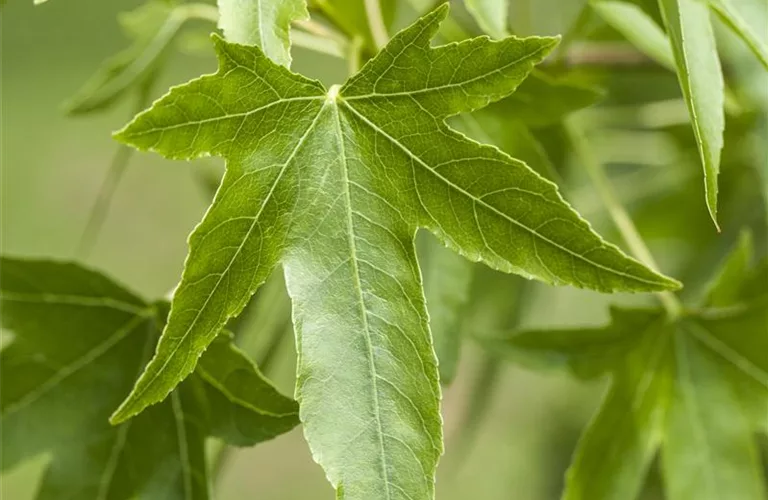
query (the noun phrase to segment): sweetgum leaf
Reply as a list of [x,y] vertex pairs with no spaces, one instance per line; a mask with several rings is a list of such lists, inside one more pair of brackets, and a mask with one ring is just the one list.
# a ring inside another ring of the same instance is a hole
[[180,160],[214,154],[227,159],[227,173],[206,216],[190,238],[190,250],[166,328],[154,356],[129,396],[113,416],[113,422],[123,421],[162,399],[193,370],[198,358],[228,320],[242,310],[249,298],[277,265],[282,263],[290,296],[299,355],[297,390],[306,435],[315,457],[341,495],[350,498],[384,498],[398,494],[424,499],[433,496],[435,467],[442,450],[438,377],[414,246],[415,230],[425,227],[455,251],[497,269],[556,284],[569,284],[604,291],[644,291],[678,287],[678,283],[644,267],[601,239],[560,197],[555,186],[494,147],[479,145],[444,124],[446,117],[480,108],[513,92],[530,71],[557,44],[554,38],[509,38],[497,43],[483,37],[433,48],[429,45],[448,9],[443,5],[394,37],[376,57],[342,86],[329,89],[271,62],[259,48],[228,43],[214,36],[220,71],[175,88],[115,135],[121,141]]
[[309,18],[305,0],[217,0],[220,15],[219,26],[230,41],[243,44],[259,45],[268,57],[278,64],[285,66],[290,66],[291,59],[290,50],[290,23],[295,20],[301,20]]
[[602,405],[582,437],[568,473],[565,500],[637,499],[652,459],[660,452],[668,499],[766,499],[766,483],[753,434],[767,431],[765,410],[768,401],[768,260],[755,267],[744,265],[747,243],[743,242],[720,271],[707,306],[675,320],[656,310],[613,310],[611,325],[602,329],[534,331],[484,341],[486,346],[515,360],[540,366],[565,365],[582,377],[610,373],[611,385]]
[[147,303],[104,276],[74,264],[3,258],[0,264],[0,301],[3,327],[13,331],[13,341],[0,352],[0,424],[2,428],[2,467],[11,467],[25,459],[47,451],[53,456],[38,491],[37,499],[85,498],[108,499],[154,498],[173,499],[207,499],[209,490],[203,446],[206,436],[218,436],[235,445],[252,445],[292,429],[298,422],[297,403],[279,394],[248,359],[232,345],[227,335],[219,335],[202,358],[196,373],[177,388],[168,400],[127,423],[114,427],[108,423],[109,415],[125,395],[148,358],[162,328],[168,305]]

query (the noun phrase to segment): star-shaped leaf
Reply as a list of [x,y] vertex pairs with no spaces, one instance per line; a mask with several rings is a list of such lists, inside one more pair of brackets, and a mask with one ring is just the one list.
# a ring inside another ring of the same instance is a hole
[[666,490],[669,500],[705,499],[766,499],[766,483],[753,434],[768,430],[768,259],[755,269],[750,266],[747,240],[727,261],[705,307],[677,319],[668,318],[663,311],[613,309],[611,325],[605,328],[555,331],[533,331],[482,341],[493,352],[500,352],[525,363],[565,365],[581,378],[610,373],[611,385],[600,409],[581,438],[568,475],[564,500],[637,499],[652,459],[660,452]]
[[3,468],[10,467],[27,458],[48,451],[52,457],[37,494],[38,499],[86,498],[103,500],[143,498],[182,499],[209,499],[209,491],[203,445],[207,436],[219,437],[234,445],[252,445],[292,429],[298,422],[297,403],[279,394],[244,355],[232,345],[227,334],[219,335],[202,357],[193,376],[180,385],[166,402],[119,426],[110,426],[109,415],[128,392],[147,360],[159,336],[168,307],[164,303],[148,304],[102,275],[73,264],[5,259],[0,262],[2,325],[13,333],[13,341],[0,352],[0,416]]
[[214,36],[220,71],[175,88],[116,135],[121,141],[180,160],[214,154],[227,159],[227,173],[209,211],[190,238],[190,250],[181,283],[175,293],[169,322],[154,356],[129,397],[112,418],[119,423],[162,399],[194,369],[197,359],[227,321],[242,310],[250,296],[281,262],[292,301],[299,359],[297,390],[305,432],[316,460],[323,465],[331,482],[345,498],[432,497],[435,467],[442,448],[438,377],[413,240],[418,227],[427,228],[454,251],[498,269],[557,284],[569,284],[604,291],[642,291],[678,287],[676,282],[652,272],[602,240],[560,197],[555,186],[494,147],[481,145],[447,127],[446,117],[476,109],[509,95],[557,43],[554,38],[509,38],[498,43],[483,37],[433,48],[429,44],[448,10],[445,4],[404,30],[344,85],[328,88],[273,63],[257,48],[228,43]]

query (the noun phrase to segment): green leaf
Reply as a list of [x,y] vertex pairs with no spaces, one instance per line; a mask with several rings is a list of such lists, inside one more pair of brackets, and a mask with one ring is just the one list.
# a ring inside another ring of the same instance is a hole
[[507,27],[507,23],[509,8],[508,0],[465,0],[467,9],[484,32],[496,39],[502,39],[509,35]]
[[306,0],[217,0],[220,16],[219,25],[228,40],[241,44],[258,45],[268,57],[278,64],[288,67],[291,61],[290,48],[290,24],[295,20],[306,20],[309,16],[306,7]]
[[[563,500],[629,500],[637,498],[660,441],[662,434],[671,381],[669,361],[669,328],[652,329],[649,335],[643,335],[613,373],[611,386],[598,412],[581,438],[566,477],[566,487]],[[661,326],[657,315],[649,312],[648,321],[656,326]]]
[[720,269],[718,274],[710,287],[706,305],[713,307],[726,307],[739,303],[742,293],[742,289],[749,272],[752,258],[752,242],[751,233],[746,232],[741,235],[737,247],[728,257]]
[[[611,385],[603,404],[581,439],[568,473],[565,500],[636,499],[651,463],[660,448],[668,498],[672,500],[696,498],[766,499],[766,484],[753,435],[757,432],[768,432],[764,417],[768,401],[768,280],[768,262],[752,269],[740,269],[747,244],[743,243],[721,271],[717,297],[737,297],[735,306],[728,300],[678,318],[668,318],[662,310],[613,310],[611,325],[602,329],[531,331],[483,341],[491,351],[530,366],[565,365],[582,377],[610,373]],[[755,289],[755,277],[760,280],[759,289]]]
[[712,219],[717,226],[717,197],[721,150],[723,146],[724,116],[724,86],[722,70],[716,49],[715,40],[710,18],[708,4],[698,0],[658,0],[670,38],[677,68],[678,77],[684,98],[688,107],[704,171],[706,204]]
[[[737,392],[723,375],[720,365],[723,361],[691,336],[679,333],[674,338],[677,377],[663,445],[662,462],[667,492],[671,499],[697,498],[702,500],[729,499],[766,499],[765,478],[761,478],[761,467],[758,450],[753,435],[756,430],[743,410]],[[768,375],[763,379],[768,384]]]
[[619,32],[638,49],[661,65],[671,70],[675,71],[675,60],[670,43],[664,32],[649,15],[644,12],[639,6],[627,1],[605,0],[592,0],[591,5],[598,14],[612,27]]
[[655,325],[657,317],[642,310],[637,311],[612,308],[611,311],[612,323],[609,327],[555,330],[525,331],[509,336],[496,337],[490,336],[476,339],[487,351],[495,356],[511,360],[519,364],[539,369],[568,369],[576,377],[588,379],[603,375],[615,368],[631,346],[632,340],[638,331],[643,331]]
[[764,23],[768,15],[768,4],[763,0],[709,0],[713,8],[722,19],[748,46],[766,69],[768,69],[768,31]]
[[456,375],[461,341],[461,329],[464,309],[468,301],[474,270],[473,264],[445,247],[433,238],[423,235],[419,261],[423,274],[425,299],[430,319],[429,324],[437,357],[441,384],[450,384]]
[[546,127],[560,122],[568,115],[573,112],[590,106],[599,101],[603,94],[600,90],[575,82],[573,78],[566,77],[554,78],[543,72],[534,70],[531,74],[512,95],[485,108],[476,114],[494,113],[509,120],[518,120],[533,128]]
[[111,499],[149,498],[178,499],[207,499],[209,490],[203,446],[206,436],[218,436],[235,445],[252,445],[288,431],[298,423],[297,404],[277,392],[223,334],[216,339],[201,360],[197,372],[174,391],[168,401],[115,428],[108,423],[109,415],[128,391],[150,355],[162,328],[167,305],[149,304],[102,275],[73,264],[4,258],[0,263],[0,301],[3,327],[13,331],[13,341],[0,352],[0,424],[2,428],[2,466],[7,469],[22,461],[47,451],[52,456],[37,495],[37,499],[88,498]]
[[644,291],[678,287],[677,282],[654,273],[602,240],[561,198],[555,186],[497,149],[470,140],[445,126],[446,117],[471,111],[512,93],[533,67],[556,45],[555,38],[509,38],[497,43],[483,37],[434,48],[429,44],[448,8],[443,5],[394,37],[384,50],[342,86],[329,89],[273,63],[257,48],[228,43],[214,35],[220,71],[177,87],[115,135],[121,141],[180,160],[213,154],[227,158],[227,172],[210,210],[190,238],[190,249],[181,283],[175,293],[170,318],[155,355],[112,421],[121,422],[162,399],[194,369],[197,359],[231,316],[239,315],[249,298],[277,265],[282,263],[294,310],[293,315],[299,358],[296,392],[309,445],[334,486],[348,498],[380,498],[401,490],[414,498],[432,497],[434,469],[442,448],[439,408],[440,391],[414,243],[416,229],[425,227],[458,253],[498,269],[557,284],[569,284],[604,291]]

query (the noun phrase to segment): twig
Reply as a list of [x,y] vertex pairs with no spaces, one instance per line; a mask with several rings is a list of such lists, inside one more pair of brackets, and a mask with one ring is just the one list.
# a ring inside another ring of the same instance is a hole
[[372,37],[377,49],[381,49],[387,44],[389,37],[382,15],[381,6],[379,0],[364,0],[368,22]]
[[345,44],[341,44],[335,39],[323,37],[307,32],[299,30],[293,30],[291,38],[294,45],[300,47],[320,53],[343,59],[348,55],[345,49]]
[[[126,169],[134,153],[134,149],[125,145],[120,145],[114,155],[106,176],[101,184],[97,198],[92,207],[77,249],[76,254],[82,258],[88,257],[102,228],[111,205],[113,197],[122,179]],[[155,71],[145,79],[140,86],[137,104],[131,117],[144,109],[149,103],[153,85],[157,75]]]

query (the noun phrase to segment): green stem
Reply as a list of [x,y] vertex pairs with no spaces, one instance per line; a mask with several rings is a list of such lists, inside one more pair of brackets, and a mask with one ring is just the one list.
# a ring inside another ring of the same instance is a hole
[[[571,117],[565,121],[565,128],[575,153],[588,174],[615,226],[632,254],[648,267],[658,272],[659,267],[638,231],[628,213],[617,197],[601,163],[594,156],[583,130],[583,125]],[[665,291],[655,293],[661,303],[671,318],[677,317],[682,313],[683,307],[680,301],[673,293]]]
[[364,0],[368,22],[372,37],[377,49],[381,49],[387,44],[389,37],[382,15],[381,6],[379,0]]
[[225,442],[221,441],[216,443],[217,448],[212,453],[210,474],[214,485],[218,485],[221,478],[222,472],[230,461],[232,457],[233,447],[229,446]]
[[347,51],[344,45],[333,39],[322,37],[315,34],[299,30],[293,30],[291,37],[292,43],[297,46],[320,53],[343,59],[347,56]]
[[215,6],[201,3],[190,3],[177,6],[174,10],[174,14],[185,20],[188,19],[199,19],[218,23],[219,18],[219,14],[218,10]]
[[[113,156],[108,172],[101,185],[96,200],[93,205],[79,243],[76,254],[82,258],[86,258],[92,249],[103,226],[115,193],[121,181],[135,150],[127,145],[120,145]],[[139,93],[134,110],[131,114],[131,118],[147,107],[150,101],[153,84],[156,78],[156,71],[144,80],[139,88]]]

